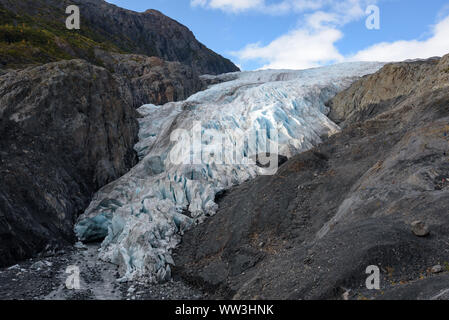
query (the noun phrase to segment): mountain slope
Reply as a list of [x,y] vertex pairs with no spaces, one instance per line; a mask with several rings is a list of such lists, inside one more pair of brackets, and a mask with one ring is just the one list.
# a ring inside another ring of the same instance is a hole
[[[168,61],[178,61],[201,74],[217,74],[238,71],[237,67],[230,61],[215,53],[197,41],[191,31],[184,26],[157,11],[149,10],[143,13],[139,13],[120,8],[101,0],[0,0],[0,15],[1,19],[0,34],[0,63],[7,67],[13,67],[29,63],[43,63],[72,58],[82,58],[96,64],[102,64],[92,52],[96,48],[115,52],[139,54],[150,56],[155,56]],[[72,3],[80,7],[81,23],[81,29],[77,31],[65,29],[65,8]]]
[[[310,151],[289,159],[274,176],[257,178],[232,189],[220,200],[218,214],[184,235],[182,245],[175,251],[175,274],[222,297],[252,299],[340,299],[345,291],[351,299],[382,298],[383,293],[391,299],[402,297],[429,299],[440,295],[440,290],[449,288],[446,274],[434,280],[430,268],[435,265],[448,266],[449,220],[449,55],[441,59],[389,64],[376,73],[365,77],[337,95],[331,102],[331,115],[345,126],[344,130]],[[366,267],[377,264],[382,272],[381,291],[370,291],[365,288]],[[430,236],[420,238],[412,233],[412,222],[423,221],[430,228]],[[445,282],[435,286],[438,279]]]

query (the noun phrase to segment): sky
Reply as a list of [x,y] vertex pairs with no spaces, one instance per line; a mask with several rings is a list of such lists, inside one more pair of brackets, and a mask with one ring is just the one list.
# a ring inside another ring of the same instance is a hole
[[449,0],[255,0],[106,0],[121,7],[140,12],[150,9],[158,10],[188,27],[195,35],[198,40],[214,51],[230,59],[243,70],[274,69],[302,69],[349,61],[392,61],[439,56],[449,53]]

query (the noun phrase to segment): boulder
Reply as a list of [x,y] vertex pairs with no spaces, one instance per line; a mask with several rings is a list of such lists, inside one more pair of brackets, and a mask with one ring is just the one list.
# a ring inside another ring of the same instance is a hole
[[429,235],[430,233],[429,228],[424,222],[420,221],[413,221],[411,225],[413,234],[419,237],[425,237]]

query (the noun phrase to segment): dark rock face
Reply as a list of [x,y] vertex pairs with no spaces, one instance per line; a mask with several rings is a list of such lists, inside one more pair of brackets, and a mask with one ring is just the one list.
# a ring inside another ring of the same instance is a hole
[[113,73],[120,85],[123,94],[130,103],[136,108],[149,103],[160,105],[174,101],[184,100],[193,94],[205,88],[206,84],[200,79],[199,74],[188,67],[178,62],[168,62],[156,57],[149,57],[142,55],[109,53],[101,50],[96,50],[95,54],[98,59],[102,61],[104,66]]
[[[217,74],[240,71],[231,61],[217,54],[196,40],[195,36],[189,29],[159,12],[154,10],[139,13],[117,7],[102,0],[22,0],[18,1],[0,0],[0,5],[13,13],[30,16],[41,28],[45,26],[58,26],[59,32],[66,34],[65,25],[66,14],[65,10],[68,5],[73,4],[78,5],[80,9],[81,23],[80,34],[98,43],[111,44],[116,48],[126,53],[141,54],[149,56],[155,56],[168,61],[177,61],[192,68],[194,72],[202,74]],[[87,59],[92,62],[84,50],[80,50],[69,43],[60,46],[66,48],[66,53],[72,56]],[[77,56],[75,52],[84,52],[82,56]],[[89,47],[88,42],[84,45]]]
[[[420,61],[387,65],[377,73],[366,77],[332,100],[332,114],[344,123],[345,129],[316,148],[291,159],[281,167],[276,175],[269,177],[260,177],[228,191],[221,198],[218,214],[187,233],[175,254],[177,267],[174,274],[221,297],[252,299],[340,299],[345,291],[350,299],[387,297],[393,299],[405,297],[435,298],[448,291],[447,273],[432,276],[429,268],[440,263],[448,267],[449,219],[449,55],[439,60]],[[366,290],[366,268],[371,265],[377,265],[381,271],[381,291]],[[429,226],[430,236],[417,238],[412,231],[412,223],[418,220]]]
[[127,172],[138,161],[133,147],[137,139],[138,127],[136,111],[122,95],[119,83],[106,69],[94,66],[82,60],[73,60],[53,63],[4,74],[0,78],[0,265],[4,266],[42,251],[47,245],[64,246],[74,239],[73,224],[78,214],[86,208],[96,190]]

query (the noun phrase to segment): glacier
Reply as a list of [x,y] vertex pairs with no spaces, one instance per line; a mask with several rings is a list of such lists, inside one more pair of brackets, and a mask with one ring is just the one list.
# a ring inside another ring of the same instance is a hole
[[[139,139],[135,147],[140,161],[130,172],[97,192],[90,205],[74,227],[79,239],[85,242],[103,240],[99,254],[100,259],[120,266],[121,282],[141,278],[154,283],[169,280],[174,263],[171,252],[179,243],[184,232],[215,213],[218,209],[214,199],[219,192],[262,174],[273,174],[277,169],[277,155],[289,157],[310,149],[321,142],[323,137],[337,133],[341,129],[327,117],[329,110],[325,105],[327,101],[360,77],[378,71],[384,64],[365,62],[352,62],[305,70],[268,70],[227,74],[216,76],[204,76],[205,80],[217,83],[183,101],[170,103],[161,106],[145,105],[137,110],[141,113]],[[263,159],[268,166],[262,165],[255,160]]]

